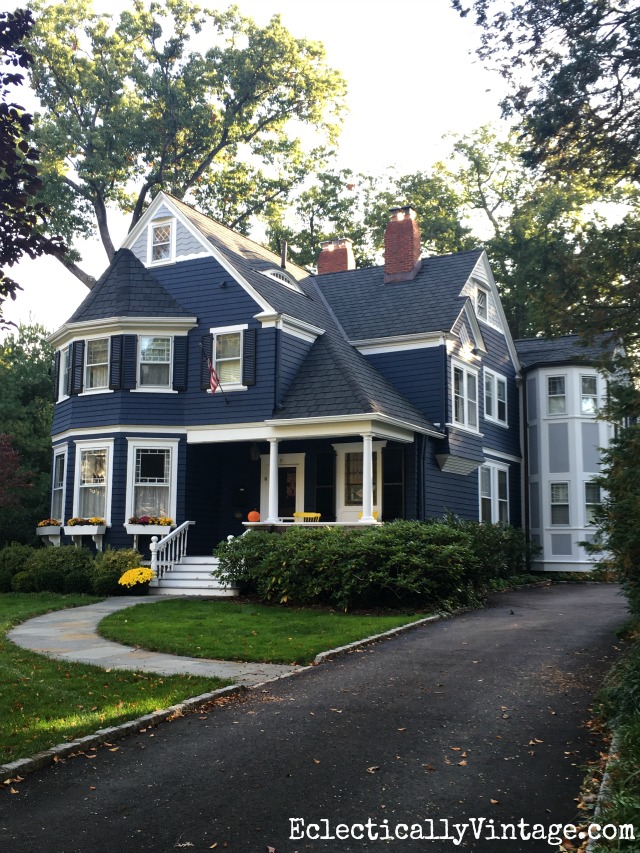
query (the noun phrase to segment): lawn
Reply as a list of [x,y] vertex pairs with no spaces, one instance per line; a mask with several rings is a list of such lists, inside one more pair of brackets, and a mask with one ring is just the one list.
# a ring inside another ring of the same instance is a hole
[[28,756],[62,742],[92,733],[101,728],[112,726],[174,704],[190,697],[214,690],[228,683],[219,679],[188,676],[165,676],[121,670],[108,672],[96,666],[57,661],[22,649],[7,640],[5,634],[10,627],[33,616],[59,609],[88,604],[99,599],[79,595],[31,594],[0,594],[0,763]]
[[318,653],[418,620],[422,615],[410,614],[361,615],[310,608],[292,608],[231,601],[195,600],[162,601],[118,612],[106,617],[99,625],[99,633],[106,638],[156,651],[188,656],[226,660],[309,664]]

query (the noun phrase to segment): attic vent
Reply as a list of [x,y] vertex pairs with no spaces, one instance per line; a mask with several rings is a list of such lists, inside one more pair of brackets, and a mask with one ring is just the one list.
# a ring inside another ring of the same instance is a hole
[[302,292],[297,282],[285,272],[280,269],[272,269],[260,272],[267,277],[277,281],[282,284],[297,292]]

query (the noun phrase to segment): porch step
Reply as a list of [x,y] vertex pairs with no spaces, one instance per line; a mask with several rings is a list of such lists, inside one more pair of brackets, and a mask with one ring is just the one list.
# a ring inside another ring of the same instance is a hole
[[210,596],[233,597],[238,595],[239,591],[237,587],[223,585],[218,579],[212,577],[211,573],[218,564],[217,558],[210,556],[191,556],[185,557],[160,579],[152,581],[149,591],[151,595],[169,595]]

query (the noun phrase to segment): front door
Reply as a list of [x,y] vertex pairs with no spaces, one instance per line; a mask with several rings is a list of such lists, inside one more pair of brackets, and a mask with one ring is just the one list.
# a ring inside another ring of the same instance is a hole
[[[278,517],[292,520],[293,512],[301,512],[305,510],[304,501],[304,471],[305,453],[278,455]],[[264,454],[261,458],[261,502],[260,511],[262,519],[268,519],[269,499],[269,456]]]
[[296,509],[297,468],[294,466],[279,466],[278,471],[278,517],[292,517]]

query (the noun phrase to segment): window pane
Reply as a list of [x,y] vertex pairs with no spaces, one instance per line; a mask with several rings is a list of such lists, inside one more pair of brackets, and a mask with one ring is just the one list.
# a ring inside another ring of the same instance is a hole
[[164,449],[138,449],[136,452],[136,483],[169,483],[170,457],[170,449],[166,448]]
[[166,362],[170,360],[171,343],[170,338],[160,337],[150,337],[144,336],[140,338],[140,358],[143,363]]
[[491,469],[483,466],[480,470],[481,478],[481,495],[484,497],[491,497]]
[[235,358],[240,358],[241,333],[220,334],[216,336],[216,359]]
[[481,503],[481,521],[488,523],[492,523],[492,502],[490,498],[482,498]]
[[587,395],[597,396],[597,379],[595,375],[593,376],[582,376],[582,394]]
[[564,395],[565,391],[565,377],[548,377],[548,383],[549,395]]
[[139,340],[140,355],[139,353],[140,365],[139,380],[141,386],[170,387],[171,338],[167,337],[147,336],[141,336]]
[[165,225],[154,226],[153,231],[152,240],[153,244],[152,249],[152,261],[167,259],[171,256],[171,224],[163,224]]
[[106,449],[97,449],[93,450],[83,450],[81,453],[81,485],[90,484],[105,484],[106,476],[107,453]]
[[568,483],[556,483],[551,485],[551,497],[552,503],[568,503]]
[[493,377],[490,375],[485,375],[485,416],[490,418],[494,416],[493,405]]
[[468,412],[468,420],[467,422],[470,427],[477,427],[477,379],[475,375],[469,372],[467,376]]
[[480,318],[487,319],[487,295],[485,291],[478,289],[477,292],[477,313]]
[[222,361],[217,364],[217,372],[221,383],[224,389],[225,384],[241,383],[241,364],[240,360],[232,360],[230,361]]
[[569,523],[569,509],[568,505],[553,505],[551,508],[551,523],[554,525],[561,525],[559,524],[568,525]]
[[349,506],[362,505],[363,462],[363,452],[345,453],[345,505]]
[[499,469],[497,473],[498,477],[498,499],[506,501],[508,498],[508,483],[507,472]]
[[140,370],[140,383],[144,386],[161,386],[166,387],[169,385],[170,371],[169,365],[160,364],[156,365],[148,364],[142,364]]
[[599,504],[601,502],[600,491],[600,486],[595,483],[585,483],[586,499],[586,503],[595,503]]
[[55,489],[63,486],[64,482],[65,454],[60,454],[55,457],[53,483]]
[[506,423],[507,418],[506,403],[506,381],[499,379],[496,380],[497,390],[497,398],[498,402],[497,409],[497,419]]

